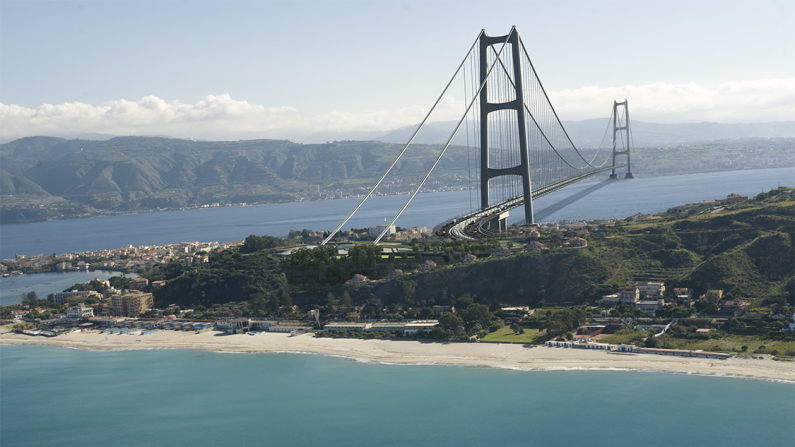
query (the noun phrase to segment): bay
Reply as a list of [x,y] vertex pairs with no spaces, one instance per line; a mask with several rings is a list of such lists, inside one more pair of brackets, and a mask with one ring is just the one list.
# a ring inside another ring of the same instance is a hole
[[[184,241],[226,241],[241,240],[252,234],[284,237],[291,230],[311,229],[317,231],[332,231],[354,207],[359,199],[316,201],[241,207],[226,207],[18,224],[0,224],[0,257],[5,258],[18,254],[32,255],[118,248],[128,245],[168,244]],[[537,221],[625,218],[636,213],[656,213],[684,203],[725,198],[730,193],[751,196],[781,186],[795,186],[795,167],[773,169],[730,171],[604,182],[584,182],[572,185],[535,201]],[[397,222],[398,227],[425,226],[430,228],[445,220],[477,207],[476,191],[459,191],[418,194]],[[405,195],[371,197],[344,229],[375,226],[391,219],[406,199]],[[509,221],[513,223],[524,219],[521,210],[514,210]]]
[[[82,271],[54,272],[27,274],[18,276],[0,277],[0,306],[4,306],[21,303],[21,295],[35,291],[40,300],[46,298],[48,294],[60,292],[75,284],[88,282],[96,278],[104,280],[114,276],[121,276],[121,272],[100,270],[94,271]],[[129,273],[124,276],[131,278],[138,277],[136,273]]]
[[1,444],[20,447],[113,445],[118,447],[163,444],[177,446],[210,445],[348,446],[353,445],[402,446],[528,446],[608,445],[613,446],[793,446],[795,439],[792,423],[795,413],[795,386],[790,383],[653,373],[605,371],[524,371],[442,366],[400,366],[360,363],[325,356],[298,354],[236,354],[173,350],[127,351],[90,351],[40,346],[0,346]]

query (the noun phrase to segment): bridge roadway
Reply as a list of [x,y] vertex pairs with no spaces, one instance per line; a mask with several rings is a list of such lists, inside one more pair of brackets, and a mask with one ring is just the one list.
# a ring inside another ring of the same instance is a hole
[[[483,209],[450,219],[436,226],[433,230],[433,234],[439,237],[451,239],[470,240],[495,236],[490,229],[493,222],[499,218],[501,214],[524,205],[524,195],[518,196]],[[534,200],[592,175],[627,166],[624,164],[598,169],[581,174],[532,191],[532,199]]]

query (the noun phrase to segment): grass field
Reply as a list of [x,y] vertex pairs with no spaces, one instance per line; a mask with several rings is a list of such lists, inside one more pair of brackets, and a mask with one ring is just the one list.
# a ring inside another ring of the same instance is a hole
[[539,330],[537,329],[524,329],[524,334],[515,334],[507,325],[496,331],[488,334],[480,340],[484,341],[499,342],[528,343],[535,341],[535,337]]

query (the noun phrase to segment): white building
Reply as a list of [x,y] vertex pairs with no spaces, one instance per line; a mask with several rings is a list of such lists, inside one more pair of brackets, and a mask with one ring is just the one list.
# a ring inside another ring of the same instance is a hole
[[394,225],[386,226],[388,225],[379,225],[368,229],[370,237],[375,238],[379,236],[386,228],[387,231],[384,237],[388,237],[396,232],[396,226]]
[[80,303],[75,306],[71,307],[67,309],[67,318],[88,318],[94,316],[93,312],[93,308],[86,306],[82,303]]

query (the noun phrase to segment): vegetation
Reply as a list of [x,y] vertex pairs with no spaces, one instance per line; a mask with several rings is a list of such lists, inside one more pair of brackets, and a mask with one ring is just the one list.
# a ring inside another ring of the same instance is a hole
[[[403,145],[374,141],[338,141],[321,144],[299,144],[281,140],[260,140],[221,142],[194,141],[155,137],[119,137],[104,141],[71,140],[49,137],[28,137],[0,145],[3,168],[0,172],[0,193],[5,197],[0,213],[0,219],[5,223],[85,216],[105,212],[123,212],[179,208],[217,203],[267,203],[347,197],[363,193],[380,176]],[[633,163],[637,170],[652,176],[735,169],[739,165],[751,168],[789,166],[793,164],[792,139],[749,139],[730,143],[721,142],[692,146],[667,147],[633,154]],[[416,145],[402,157],[393,170],[394,178],[382,185],[380,193],[407,192],[413,185],[401,180],[418,178],[427,168],[438,149],[437,145]],[[469,173],[467,147],[451,146],[435,172],[426,184],[426,189],[468,186]],[[681,163],[682,158],[691,160],[686,166]]]
[[[209,262],[188,268],[180,261],[158,266],[143,275],[151,280],[166,280],[166,285],[155,293],[156,306],[172,304],[196,310],[194,315],[207,318],[228,316],[301,317],[310,309],[319,309],[322,320],[386,319],[392,321],[438,318],[440,323],[429,338],[465,340],[477,335],[484,340],[535,340],[542,329],[549,337],[572,338],[577,328],[592,316],[588,306],[607,294],[642,280],[664,281],[667,288],[690,287],[697,297],[712,289],[724,289],[724,297],[752,303],[753,310],[770,316],[791,314],[795,291],[794,268],[795,208],[791,189],[783,188],[722,211],[646,223],[621,222],[613,228],[602,228],[588,235],[588,247],[573,250],[559,247],[572,232],[546,231],[539,238],[552,249],[545,252],[516,253],[503,257],[489,257],[489,251],[498,241],[481,241],[476,243],[418,240],[411,242],[411,251],[397,256],[382,254],[380,247],[365,243],[350,247],[347,256],[340,256],[336,245],[299,249],[282,260],[275,255],[288,243],[281,239],[250,236],[242,247],[209,254]],[[608,342],[668,346],[730,349],[753,353],[756,341],[765,340],[781,354],[790,350],[786,336],[780,334],[784,321],[745,316],[739,311],[723,311],[730,321],[716,326],[711,319],[688,318],[695,314],[719,312],[717,298],[700,299],[695,306],[669,306],[659,311],[657,323],[666,323],[675,317],[684,319],[665,336],[651,337],[648,331],[637,331],[630,325],[613,330]],[[502,305],[530,306],[539,310],[524,319],[499,312]],[[648,317],[633,305],[620,305],[611,311],[611,316],[636,319]],[[358,286],[344,284],[357,272],[374,280]],[[426,272],[417,272],[417,266],[430,258],[438,267]],[[382,280],[395,267],[407,273],[393,281]],[[477,262],[461,263],[462,253],[478,253]],[[433,306],[450,306],[450,312],[434,315]],[[334,336],[362,335],[341,333]]]
[[537,329],[522,329],[522,331],[516,331],[512,328],[508,326],[505,326],[495,331],[487,334],[481,338],[482,341],[493,342],[516,343],[532,343],[537,341],[537,335],[540,331]]

